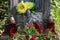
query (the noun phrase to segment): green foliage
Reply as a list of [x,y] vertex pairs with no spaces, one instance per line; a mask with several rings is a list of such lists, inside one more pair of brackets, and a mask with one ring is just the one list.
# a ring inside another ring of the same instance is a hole
[[31,9],[30,10],[31,13],[34,13],[35,11],[35,4],[34,7]]
[[17,39],[18,40],[18,39],[20,35],[21,34],[17,33],[13,35],[13,38]]
[[[47,30],[43,33],[39,33],[36,35],[35,33],[35,40],[55,40],[55,36],[52,34],[54,33],[52,33],[48,30]],[[29,30],[28,28],[29,32],[27,32],[27,33],[23,35],[17,32],[18,33],[14,34],[13,38],[18,39],[19,37],[23,39],[23,40],[27,40],[26,35],[27,34],[28,34],[27,38],[29,35],[29,40],[31,36],[32,38],[33,33],[31,32],[32,33],[28,33],[30,32],[30,28]],[[31,30],[33,30],[32,28]],[[35,30],[34,29],[34,31],[35,31]],[[31,34],[31,35],[30,36],[30,34]]]
[[57,32],[58,31],[60,30],[60,0],[51,0],[51,15],[53,16],[55,24],[55,28]]
[[8,10],[7,12],[8,8],[8,0],[0,0],[0,28],[3,28],[6,20],[7,20],[7,14]]
[[28,28],[30,29],[26,29],[26,33],[30,35],[37,33],[35,32],[37,31],[33,28]]

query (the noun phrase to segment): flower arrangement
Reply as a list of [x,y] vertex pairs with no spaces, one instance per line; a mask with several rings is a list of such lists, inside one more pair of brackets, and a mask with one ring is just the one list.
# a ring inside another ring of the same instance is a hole
[[27,10],[32,8],[34,5],[34,3],[30,2],[25,2],[21,1],[17,6],[16,8],[18,13],[22,14],[26,13]]
[[16,39],[17,40],[51,40],[49,39],[54,40],[55,38],[55,37],[51,31],[48,30],[50,29],[45,30],[45,32],[39,33],[39,32],[35,30],[34,26],[30,24],[26,24],[26,27],[25,34],[23,34],[23,35],[18,33],[14,34],[13,38],[15,38],[12,40]]
[[[33,21],[33,23],[31,24],[30,23],[26,23],[26,25],[24,25],[25,27],[24,31],[21,30],[21,28],[19,28],[19,27],[17,28],[17,32],[15,33],[11,29],[11,33],[12,33],[11,35],[13,34],[13,40],[50,40],[51,39],[51,40],[54,40],[55,39],[55,36],[54,36],[52,31],[55,31],[53,29],[51,29],[54,26],[54,23],[49,23],[49,25],[48,26],[49,28],[47,30],[44,30],[44,28],[42,27],[41,26],[38,21]],[[23,2],[22,0],[19,4],[17,5],[16,9],[17,9],[17,11],[19,14],[24,14],[20,16],[25,17],[25,15],[24,15],[28,9],[32,9],[34,7],[34,3],[31,2]],[[27,15],[27,14],[30,14],[28,13],[26,14],[27,16],[29,16],[29,15]],[[29,18],[29,17],[28,17]],[[50,30],[51,29],[51,30]],[[14,33],[14,34],[13,33]]]

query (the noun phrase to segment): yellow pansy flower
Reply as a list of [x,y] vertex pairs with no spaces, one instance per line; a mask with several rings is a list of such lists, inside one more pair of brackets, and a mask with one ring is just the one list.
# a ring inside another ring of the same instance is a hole
[[26,4],[22,1],[17,5],[17,8],[16,6],[17,12],[18,12],[22,14],[24,14],[26,12],[27,8]]
[[25,2],[26,5],[28,9],[31,9],[34,5],[34,3],[30,2]]

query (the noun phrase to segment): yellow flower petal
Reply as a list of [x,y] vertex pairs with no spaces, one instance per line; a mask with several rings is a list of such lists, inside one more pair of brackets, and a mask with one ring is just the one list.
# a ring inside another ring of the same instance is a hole
[[31,9],[34,5],[34,3],[30,2],[25,2],[26,5],[28,9]]
[[16,8],[18,13],[19,11],[20,15],[21,13],[25,13],[27,9],[27,8],[23,1],[21,1],[17,6]]

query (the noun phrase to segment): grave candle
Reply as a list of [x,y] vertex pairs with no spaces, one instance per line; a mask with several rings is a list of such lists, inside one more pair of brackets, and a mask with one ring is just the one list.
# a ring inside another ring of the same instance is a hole
[[16,29],[16,24],[14,19],[12,15],[12,17],[10,19],[9,23],[6,25],[5,30],[10,36],[16,33],[17,27]]

